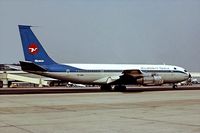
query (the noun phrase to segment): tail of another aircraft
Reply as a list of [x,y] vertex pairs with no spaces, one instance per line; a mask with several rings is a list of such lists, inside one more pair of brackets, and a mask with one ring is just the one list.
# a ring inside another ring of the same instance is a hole
[[19,25],[19,30],[22,43],[23,50],[24,54],[25,60],[28,61],[32,62],[38,65],[47,65],[58,64],[50,58],[44,49],[41,44],[32,31],[30,27],[32,26],[23,25]]

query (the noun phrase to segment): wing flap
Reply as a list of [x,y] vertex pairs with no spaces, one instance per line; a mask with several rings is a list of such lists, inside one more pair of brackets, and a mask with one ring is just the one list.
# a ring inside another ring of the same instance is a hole
[[121,76],[108,76],[110,77],[106,77],[93,81],[95,83],[102,83],[109,84],[121,78],[119,77]]

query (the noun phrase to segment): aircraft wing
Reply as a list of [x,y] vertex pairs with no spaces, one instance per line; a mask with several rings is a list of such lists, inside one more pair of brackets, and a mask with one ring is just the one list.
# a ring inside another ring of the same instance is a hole
[[120,79],[120,76],[107,76],[109,77],[105,77],[94,81],[94,83],[105,83],[109,84],[116,81],[116,80]]
[[138,69],[133,69],[135,70],[124,70],[120,75],[116,76],[110,76],[99,79],[94,81],[94,83],[104,83],[109,84],[114,82],[118,80],[121,80],[119,79],[124,77],[122,76],[128,76],[138,79],[136,78],[140,78],[144,76],[144,73]]

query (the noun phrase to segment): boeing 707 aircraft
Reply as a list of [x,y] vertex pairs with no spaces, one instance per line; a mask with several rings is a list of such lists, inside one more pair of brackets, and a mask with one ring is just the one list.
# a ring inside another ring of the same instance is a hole
[[51,58],[48,55],[44,49],[39,41],[34,34],[31,29],[32,26],[23,25],[19,25],[19,30],[22,43],[25,61],[20,61],[20,63],[22,70],[28,72],[40,75],[70,82],[75,83],[81,84],[100,85],[102,90],[112,90],[112,86],[115,86],[114,89],[120,91],[125,90],[127,85],[131,84],[150,85],[161,85],[167,83],[173,84],[173,86],[175,89],[176,83],[184,81],[188,79],[190,75],[185,69],[177,66],[169,65],[147,65],[125,64],[61,64],[56,62]]

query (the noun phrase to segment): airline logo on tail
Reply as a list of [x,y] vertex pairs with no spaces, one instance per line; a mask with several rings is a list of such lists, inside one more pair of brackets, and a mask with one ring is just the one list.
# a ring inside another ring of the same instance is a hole
[[37,54],[39,50],[37,45],[33,43],[28,46],[29,53],[35,55],[33,54]]

